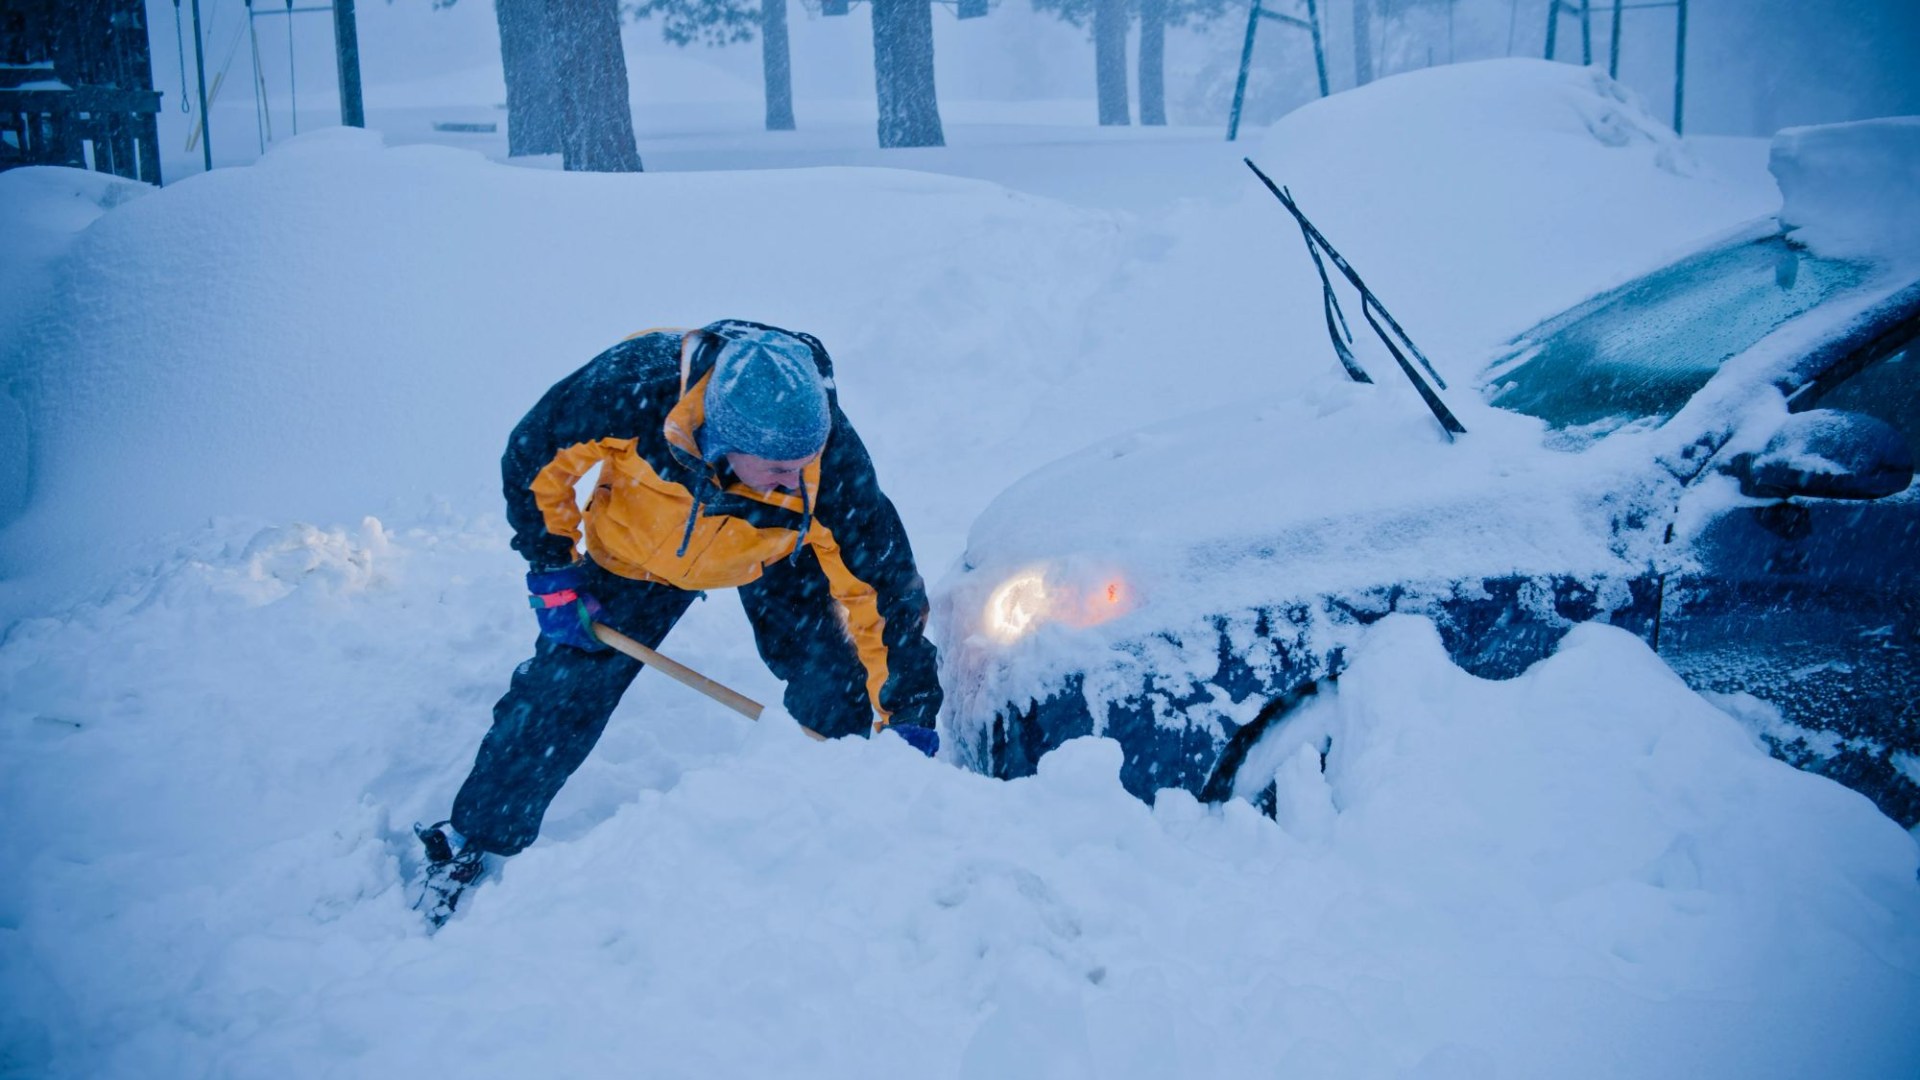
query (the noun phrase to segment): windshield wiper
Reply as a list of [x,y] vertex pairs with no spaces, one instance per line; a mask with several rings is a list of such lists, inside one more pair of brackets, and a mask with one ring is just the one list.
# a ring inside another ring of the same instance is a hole
[[[1329,335],[1342,366],[1356,382],[1373,382],[1354,356],[1351,347],[1352,338],[1323,261],[1321,251],[1359,292],[1364,317],[1437,419],[1449,441],[1467,430],[1440,398],[1435,388],[1446,390],[1446,384],[1422,352],[1355,271],[1302,212],[1288,191],[1275,184],[1249,157],[1242,160],[1297,221],[1323,285],[1323,298]],[[1433,381],[1431,386],[1407,358],[1410,352]]]

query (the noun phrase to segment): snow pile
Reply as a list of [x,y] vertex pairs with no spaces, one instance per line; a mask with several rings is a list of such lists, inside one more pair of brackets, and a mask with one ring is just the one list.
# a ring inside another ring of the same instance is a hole
[[1916,209],[1914,192],[1920,192],[1920,117],[1903,117],[1783,130],[1772,141],[1770,167],[1783,193],[1782,221],[1793,229],[1793,239],[1828,257],[1893,259],[1907,264],[1920,257],[1920,209]]
[[[32,826],[0,832],[0,1042],[15,1073],[54,1078],[177,1075],[737,1075],[1146,1076],[1246,1071],[1325,1076],[1912,1075],[1920,1044],[1905,1020],[1920,1004],[1920,904],[1913,842],[1854,793],[1771,761],[1625,633],[1592,626],[1522,679],[1487,684],[1451,667],[1428,624],[1396,617],[1371,630],[1337,696],[1297,720],[1308,748],[1262,747],[1279,778],[1280,824],[1238,802],[1208,810],[1176,791],[1149,810],[1119,786],[1117,746],[1084,739],[1047,758],[1036,778],[1002,784],[923,759],[895,739],[815,745],[778,715],[751,726],[658,677],[642,676],[595,755],[559,800],[545,835],[431,939],[397,883],[415,851],[406,826],[446,805],[493,697],[530,636],[493,525],[425,518],[416,524],[238,534],[73,613],[21,623],[0,655],[0,817]],[[668,643],[757,692],[742,621],[730,605],[701,605]]]
[[[493,165],[470,153],[434,147],[382,148],[377,134],[332,128],[281,144],[257,166],[188,179],[106,215],[76,239],[59,271],[70,283],[20,332],[7,334],[6,364],[33,429],[32,507],[0,540],[0,562],[41,570],[84,546],[92,560],[116,556],[115,546],[227,515],[328,522],[442,495],[465,507],[495,506],[503,435],[549,384],[635,330],[745,316],[818,334],[834,353],[845,405],[888,475],[954,474],[973,502],[940,501],[935,526],[954,536],[1005,474],[975,479],[945,462],[955,447],[1012,434],[995,416],[952,410],[950,401],[1025,395],[1044,382],[1078,327],[1051,314],[1076,309],[1111,276],[1112,217],[1018,195],[994,185],[899,171],[825,169],[778,173],[571,175]],[[941,391],[925,385],[929,372],[945,372]]]
[[[54,294],[59,285],[58,262],[76,234],[116,206],[153,190],[147,185],[104,174],[71,169],[28,167],[0,172],[0,294],[0,340],[5,340]],[[29,495],[32,449],[22,367],[31,362],[12,350],[0,352],[0,524],[11,520],[22,511]]]

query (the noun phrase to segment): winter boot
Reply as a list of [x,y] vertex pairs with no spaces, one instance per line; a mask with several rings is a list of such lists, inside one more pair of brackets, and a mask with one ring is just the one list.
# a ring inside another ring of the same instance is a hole
[[426,861],[419,895],[413,907],[422,911],[433,928],[437,929],[451,917],[465,891],[481,877],[485,870],[484,851],[468,846],[447,820],[431,826],[414,825],[414,830],[425,850]]

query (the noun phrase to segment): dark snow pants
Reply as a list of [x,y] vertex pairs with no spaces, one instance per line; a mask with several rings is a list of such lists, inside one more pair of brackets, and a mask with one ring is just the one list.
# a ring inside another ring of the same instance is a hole
[[[517,667],[479,749],[474,767],[455,799],[451,823],[471,844],[500,855],[513,855],[534,841],[548,806],[597,742],[618,702],[643,665],[615,651],[586,652],[539,637],[534,656]],[[864,667],[829,590],[828,579],[811,550],[804,548],[795,564],[784,559],[767,568],[761,578],[738,589],[762,659],[785,684],[784,706],[800,723],[830,737],[870,733],[872,717]],[[602,622],[653,648],[658,646],[699,593],[615,575],[589,564],[589,583],[581,590],[602,602]]]

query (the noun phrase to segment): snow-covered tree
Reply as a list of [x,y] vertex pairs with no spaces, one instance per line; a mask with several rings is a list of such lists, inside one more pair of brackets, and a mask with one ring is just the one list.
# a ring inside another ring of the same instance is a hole
[[1102,125],[1125,125],[1131,123],[1126,65],[1126,38],[1131,15],[1129,0],[1032,0],[1035,10],[1049,12],[1076,27],[1091,27],[1095,57],[1095,74],[1098,108],[1098,122]]
[[[1470,26],[1484,27],[1502,22],[1501,14],[1518,14],[1518,6],[1503,7],[1490,0],[1353,0],[1355,86],[1402,71],[1463,59],[1456,51],[1454,24],[1462,12]],[[1489,44],[1481,47],[1480,56],[1500,55]],[[1600,16],[1601,0],[1594,4],[1596,20]],[[1474,55],[1474,44],[1467,42],[1467,55]]]
[[934,48],[930,0],[872,0],[872,23],[880,147],[944,146],[944,136],[938,108],[934,76]]
[[1227,10],[1227,0],[1137,0],[1140,23],[1140,31],[1137,62],[1137,79],[1140,101],[1140,124],[1145,125],[1162,125],[1166,124],[1164,53],[1166,28],[1190,26],[1208,22],[1222,15]]
[[[502,65],[508,93],[509,155],[561,152],[568,171],[642,171],[633,128],[624,53],[621,45],[619,0],[495,0],[495,13],[501,39]],[[451,7],[457,0],[435,0],[435,8]]]
[[1105,125],[1125,125],[1130,122],[1126,65],[1126,42],[1130,12],[1126,0],[1092,0],[1099,124]]
[[1032,0],[1035,10],[1051,13],[1075,27],[1092,28],[1100,124],[1129,124],[1129,107],[1126,71],[1126,40],[1129,21],[1137,11],[1141,25],[1137,69],[1141,125],[1164,125],[1166,121],[1164,59],[1165,29],[1208,21],[1225,12],[1227,0]]
[[1351,0],[1351,9],[1353,33],[1352,44],[1354,68],[1354,86],[1363,86],[1374,79],[1373,53],[1372,0]]
[[556,57],[565,58],[559,73],[563,112],[562,151],[566,171],[642,171],[634,133],[617,0],[547,0]]
[[[879,144],[883,147],[937,146],[945,144],[934,84],[932,23],[930,0],[873,0],[873,26]],[[769,130],[791,130],[795,126],[792,103],[791,64],[787,25],[787,0],[633,0],[627,9],[639,18],[660,16],[665,40],[683,46],[697,41],[714,47],[761,38],[766,100],[766,125]]]
[[765,127],[769,130],[793,130],[796,126],[793,112],[791,64],[786,0],[761,0],[760,29],[762,44],[763,78],[765,105]]
[[501,44],[502,63],[507,93],[509,154],[513,156],[560,153],[563,118],[560,82],[552,49],[552,33],[548,17],[548,0],[495,0],[494,4]]
[[793,130],[795,126],[792,99],[791,61],[787,23],[787,0],[641,0],[626,7],[636,18],[660,17],[664,39],[682,47],[697,42],[714,47],[753,41],[757,35],[762,43],[763,76],[767,130]]
[[1141,26],[1137,62],[1137,72],[1140,100],[1140,123],[1144,126],[1157,126],[1166,124],[1164,72],[1164,54],[1167,0],[1139,0]]

